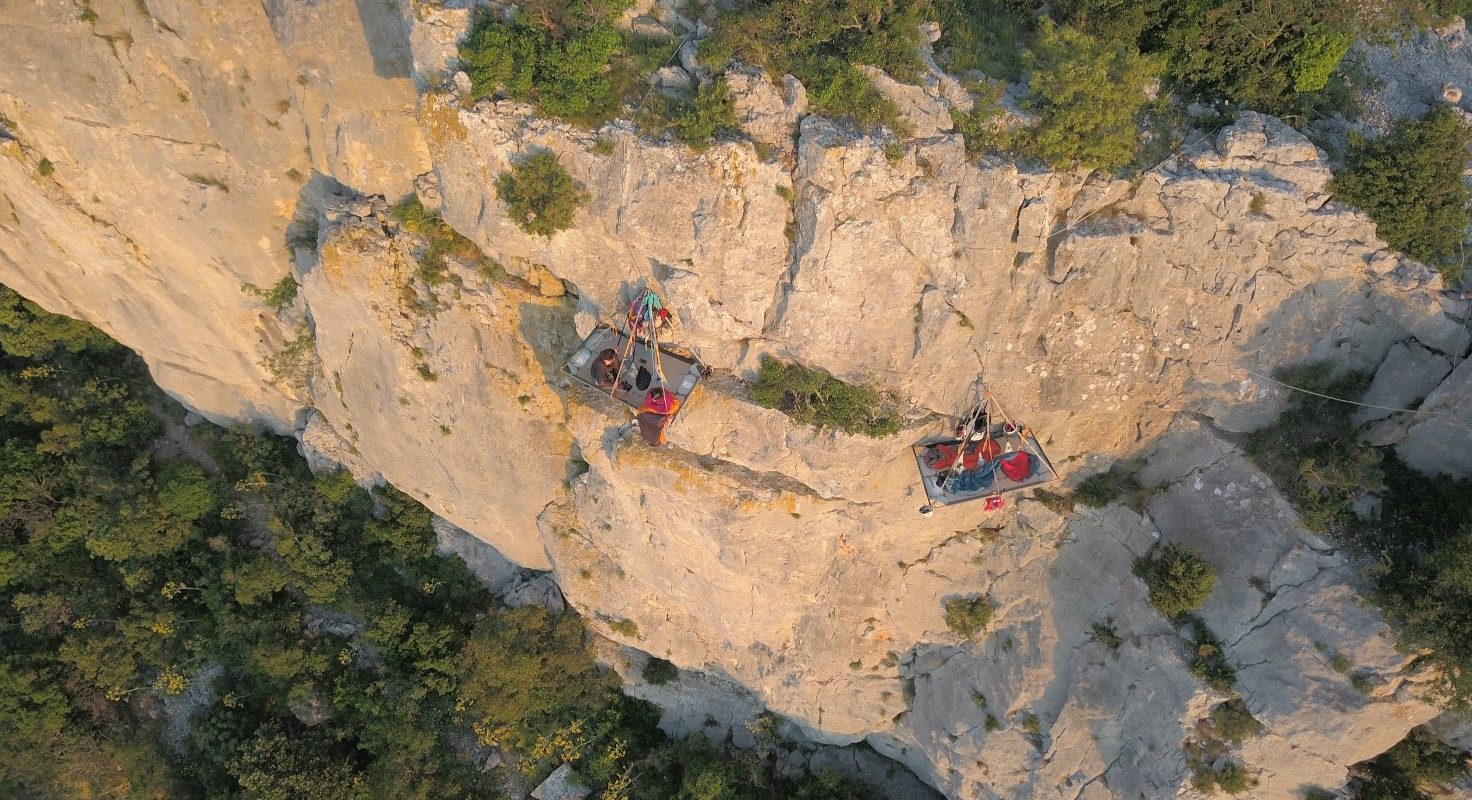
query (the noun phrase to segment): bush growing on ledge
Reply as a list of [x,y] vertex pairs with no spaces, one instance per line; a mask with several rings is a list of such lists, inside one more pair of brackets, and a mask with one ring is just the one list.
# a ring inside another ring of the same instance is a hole
[[761,406],[783,411],[797,421],[822,427],[834,427],[852,434],[860,434],[876,438],[893,435],[899,431],[900,421],[894,401],[884,394],[870,388],[850,385],[826,373],[766,356],[762,360],[757,382],[752,386],[753,399]]
[[291,305],[295,299],[299,288],[297,283],[292,275],[287,275],[267,289],[263,289],[251,283],[245,283],[241,285],[242,291],[260,299],[264,305],[278,312]]
[[1148,600],[1153,607],[1168,619],[1175,619],[1200,607],[1214,589],[1217,579],[1216,571],[1196,551],[1166,543],[1153,555],[1136,559],[1132,566],[1133,573],[1144,581],[1148,588]]
[[945,618],[948,627],[956,634],[964,639],[969,639],[986,627],[990,620],[994,609],[991,603],[984,597],[962,599],[952,599],[944,602]]
[[1100,41],[1072,28],[1045,22],[1039,30],[1037,41],[1027,60],[1030,70],[1029,84],[1034,96],[1028,103],[1041,117],[1024,148],[1056,166],[1065,168],[1080,164],[1112,172],[1122,169],[1132,161],[1139,141],[1138,117],[1147,102],[1146,85],[1160,75],[1161,67],[1159,60],[1141,55],[1129,44]]
[[448,269],[445,257],[452,256],[478,271],[489,262],[474,243],[457,232],[441,218],[427,210],[417,196],[412,195],[390,209],[390,215],[399,222],[405,230],[425,237],[426,245],[417,258],[419,269],[416,276],[432,287],[456,279]]
[[1232,743],[1239,744],[1249,738],[1259,735],[1263,730],[1263,725],[1254,717],[1239,697],[1216,706],[1210,714],[1210,718],[1218,734]]
[[1438,107],[1420,120],[1400,120],[1390,134],[1375,141],[1353,136],[1344,166],[1329,185],[1336,198],[1364,210],[1375,222],[1378,235],[1393,247],[1418,260],[1437,266],[1450,281],[1461,277],[1466,266],[1460,254],[1463,235],[1469,224],[1469,191],[1461,178],[1468,161],[1467,148],[1472,137],[1453,110]]
[[1193,787],[1205,794],[1214,794],[1219,790],[1232,795],[1240,795],[1256,787],[1259,782],[1242,764],[1229,761],[1216,768],[1202,765],[1197,767],[1192,778]]
[[642,678],[651,685],[662,685],[678,678],[678,668],[668,660],[655,657],[651,657],[642,670]]
[[706,150],[718,132],[740,130],[728,88],[724,78],[700,86],[689,100],[671,98],[657,91],[651,94],[647,102],[648,110],[639,121],[642,128],[653,131],[668,131],[682,142],[698,151]]
[[747,2],[717,17],[712,35],[701,43],[700,60],[718,70],[734,59],[764,68],[771,75],[793,74],[805,85],[812,111],[826,116],[849,118],[864,126],[879,124],[896,125],[898,109],[878,92],[870,78],[854,65],[861,64],[879,67],[900,81],[915,81],[924,69],[917,52],[920,22],[925,18],[926,4],[881,2],[870,0],[771,0],[767,2]]
[[582,190],[553,152],[539,151],[527,157],[499,176],[496,187],[498,197],[507,204],[507,215],[526,233],[547,237],[570,227],[578,209],[591,200],[591,196]]
[[1192,615],[1185,615],[1185,621],[1189,624],[1191,637],[1190,670],[1209,687],[1218,691],[1231,691],[1235,685],[1236,669],[1226,659],[1222,643],[1210,630],[1201,619]]
[[1421,789],[1422,784],[1448,784],[1466,775],[1468,771],[1466,756],[1426,733],[1423,729],[1415,729],[1405,739],[1378,757],[1356,766],[1356,770],[1364,779],[1353,791],[1354,800],[1430,800],[1431,796]]
[[542,113],[595,127],[613,117],[621,103],[609,64],[623,49],[624,39],[612,20],[614,9],[601,12],[594,4],[578,2],[545,2],[521,13],[508,25],[491,13],[480,14],[461,46],[459,55],[462,66],[471,78],[473,91],[479,98],[501,92],[519,101],[534,103]]

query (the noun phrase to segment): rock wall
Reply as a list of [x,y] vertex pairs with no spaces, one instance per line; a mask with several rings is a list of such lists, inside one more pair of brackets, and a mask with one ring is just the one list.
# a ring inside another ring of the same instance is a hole
[[[1223,575],[1203,615],[1239,670],[1238,691],[1267,730],[1237,753],[1258,775],[1262,797],[1343,783],[1345,765],[1377,753],[1435,714],[1343,556],[1299,528],[1285,501],[1221,434],[1268,424],[1288,391],[1267,379],[1277,365],[1324,358],[1377,372],[1389,404],[1465,405],[1466,303],[1447,297],[1435,272],[1386,250],[1367,219],[1330,201],[1325,156],[1279,120],[1252,114],[1131,182],[970,160],[947,125],[945,81],[918,90],[884,82],[930,129],[894,148],[803,112],[801,86],[756,75],[732,82],[753,137],[779,146],[723,141],[703,153],[640,136],[624,122],[593,133],[537,118],[516,102],[470,101],[450,60],[469,11],[426,3],[272,2],[209,7],[149,0],[98,5],[95,22],[55,15],[41,2],[8,5],[0,64],[0,279],[50,308],[88,318],[143,354],[163,387],[206,415],[297,431],[312,456],[391,482],[523,566],[552,570],[568,600],[611,638],[743,690],[818,743],[869,743],[951,797],[1165,797],[1190,792],[1185,749],[1220,696],[1190,674],[1182,635],[1147,607],[1128,564],[1161,538],[1198,547]],[[1156,492],[1142,508],[1057,513],[1029,499],[996,516],[963,506],[923,519],[908,448],[978,375],[1039,431],[1065,473],[1136,455]],[[645,285],[659,288],[679,315],[677,337],[716,369],[657,452],[629,443],[623,410],[571,385],[558,370],[582,333]],[[768,352],[895,392],[907,402],[906,432],[882,441],[813,430],[751,403],[742,380]],[[525,235],[507,220],[492,185],[507,164],[530,149],[551,149],[594,197],[571,230],[548,239]],[[498,265],[449,262],[450,280],[430,287],[416,276],[421,237],[399,228],[387,207],[410,189]],[[1468,471],[1455,418],[1399,414],[1366,422],[1429,468]],[[944,600],[985,595],[998,607],[986,635],[963,641],[945,625]],[[240,286],[268,287],[289,273],[301,284],[297,299],[278,313]],[[1119,632],[1117,649],[1089,636],[1096,622]],[[1332,652],[1353,662],[1355,681],[1329,668]],[[267,366],[292,341],[300,358]]]

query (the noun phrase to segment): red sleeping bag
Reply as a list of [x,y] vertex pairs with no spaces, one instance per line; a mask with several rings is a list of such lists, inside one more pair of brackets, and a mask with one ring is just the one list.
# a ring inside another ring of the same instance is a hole
[[1034,463],[1032,457],[1024,451],[1017,451],[1001,457],[999,465],[1005,477],[1015,482],[1020,482],[1031,476],[1034,471]]
[[[1002,448],[995,440],[988,439],[966,445],[962,466],[967,470],[974,469],[983,461],[991,461],[1000,453]],[[925,454],[926,463],[933,469],[942,471],[952,468],[957,457],[957,446],[948,444],[938,444],[930,447]]]

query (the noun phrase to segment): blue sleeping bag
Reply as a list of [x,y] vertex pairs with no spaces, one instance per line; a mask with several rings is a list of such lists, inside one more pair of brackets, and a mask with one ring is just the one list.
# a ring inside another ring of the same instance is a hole
[[987,461],[979,464],[976,468],[962,471],[947,479],[943,488],[947,491],[953,493],[970,493],[979,491],[990,487],[994,481],[994,473],[997,465],[997,461]]

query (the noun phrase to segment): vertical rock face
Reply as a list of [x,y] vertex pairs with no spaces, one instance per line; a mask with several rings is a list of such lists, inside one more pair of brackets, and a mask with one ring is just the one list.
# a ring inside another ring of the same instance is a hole
[[[591,133],[535,117],[519,103],[468,100],[443,89],[467,9],[333,0],[211,6],[150,0],[98,8],[95,22],[70,18],[39,2],[8,8],[0,71],[0,279],[51,308],[90,319],[145,355],[161,385],[206,414],[297,431],[311,454],[397,486],[523,566],[553,570],[568,600],[614,638],[746,691],[817,741],[870,743],[952,797],[1165,797],[1188,791],[1187,747],[1208,733],[1201,720],[1226,698],[1192,676],[1183,634],[1148,607],[1129,564],[1161,539],[1198,548],[1223,576],[1202,616],[1238,669],[1236,689],[1266,731],[1236,751],[1270,797],[1343,782],[1345,765],[1377,753],[1434,712],[1347,562],[1328,543],[1301,531],[1284,499],[1211,427],[1242,432],[1271,422],[1289,390],[1268,379],[1277,365],[1321,358],[1373,370],[1386,407],[1425,400],[1446,415],[1378,418],[1373,429],[1421,468],[1465,474],[1465,304],[1444,299],[1435,273],[1385,250],[1368,220],[1329,201],[1324,155],[1278,120],[1251,114],[1130,183],[967,159],[939,106],[948,84],[908,93],[907,111],[934,124],[900,151],[804,113],[802,86],[758,75],[734,81],[743,118],[776,155],[730,140],[701,153],[642,137],[624,122]],[[963,505],[925,520],[908,447],[977,375],[1040,432],[1065,473],[1087,458],[1141,456],[1153,495],[1138,509],[1054,511],[1030,499],[996,516]],[[716,368],[656,452],[629,443],[622,410],[570,384],[559,370],[583,328],[619,312],[633,290],[656,286],[680,316],[676,337]],[[911,411],[904,434],[881,441],[812,429],[751,403],[742,380],[769,353],[898,393]],[[546,239],[525,234],[508,219],[493,184],[517,157],[551,149],[593,197],[570,230]],[[424,241],[386,212],[410,188],[497,264],[447,261],[445,277],[423,280]],[[945,601],[981,597],[996,607],[987,631],[966,639],[946,625]],[[269,287],[290,274],[301,289],[279,312],[241,286]],[[1330,668],[1335,652],[1354,665],[1348,676]]]
[[51,308],[97,322],[148,360],[160,385],[216,419],[260,420],[289,430],[301,399],[275,385],[260,362],[292,335],[293,322],[283,325],[242,284],[268,288],[289,274],[288,226],[312,192],[314,169],[365,191],[402,194],[428,162],[413,114],[416,100],[401,19],[393,5],[348,1],[199,4],[160,1],[97,4],[94,20],[46,2],[9,2],[1,25],[7,45],[0,54],[0,112],[9,135],[0,182],[0,279]]

